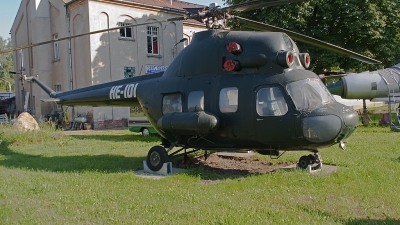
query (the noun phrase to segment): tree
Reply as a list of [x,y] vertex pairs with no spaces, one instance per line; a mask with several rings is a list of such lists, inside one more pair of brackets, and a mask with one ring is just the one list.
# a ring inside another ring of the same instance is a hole
[[[330,71],[342,69],[349,71],[358,72],[368,70],[375,70],[384,67],[388,67],[400,62],[400,2],[387,0],[313,0],[309,1],[259,9],[240,13],[240,16],[300,33],[324,41],[337,45],[356,52],[379,60],[384,63],[376,65],[371,65],[364,63],[315,47],[297,42],[301,51],[310,53],[312,61],[311,69],[318,73],[322,73],[325,68]],[[242,0],[227,0],[227,5],[237,4],[246,1]]]
[[[10,91],[9,88],[11,85],[11,90],[13,93],[14,89],[14,79],[13,74],[9,74],[9,71],[13,71],[14,70],[13,63],[13,53],[3,53],[5,54],[0,54],[0,92],[6,92]],[[4,39],[0,36],[0,50],[3,50],[12,48],[12,43],[10,39]]]

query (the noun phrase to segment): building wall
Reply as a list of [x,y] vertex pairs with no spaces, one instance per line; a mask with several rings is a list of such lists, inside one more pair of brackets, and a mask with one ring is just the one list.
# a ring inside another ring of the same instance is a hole
[[[117,80],[124,79],[124,67],[134,68],[135,76],[146,75],[146,68],[151,65],[162,66],[168,66],[183,48],[183,44],[174,45],[185,36],[190,40],[193,33],[205,29],[199,26],[183,25],[182,21],[170,22],[157,22],[147,25],[142,24],[179,16],[173,12],[153,8],[135,6],[126,2],[85,0],[75,1],[69,6],[67,12],[64,1],[59,0],[22,0],[21,5],[11,31],[14,45],[18,46],[50,40],[56,37],[60,38],[119,26],[120,22],[132,24],[133,39],[121,38],[118,29],[96,34],[79,37],[24,50],[24,64],[30,63],[23,73],[29,76],[38,74],[40,80],[53,89],[61,85],[61,90],[65,91]],[[126,107],[68,107],[73,115],[89,116],[94,128],[100,129],[116,126],[127,125],[130,109]],[[24,85],[16,85],[17,105],[17,110],[23,112],[23,90],[31,92],[31,99],[35,100],[30,107],[32,114],[38,118],[42,115],[63,111],[54,103],[41,103],[39,99],[46,99],[50,97],[36,85],[24,82]],[[159,55],[147,54],[147,26],[158,27],[159,31],[158,37],[160,42]],[[15,70],[19,72],[18,66],[22,58],[15,52]],[[58,45],[58,58],[54,51]],[[17,75],[15,83],[19,83]]]
[[[51,70],[49,62],[50,58],[49,48],[45,45],[41,45],[34,48],[30,48],[15,52],[14,55],[14,68],[17,73],[15,77],[16,87],[16,97],[17,111],[21,113],[24,109],[24,104],[27,100],[29,102],[27,110],[28,110],[34,115],[41,115],[43,109],[47,112],[50,108],[48,104],[40,104],[40,99],[46,97],[44,92],[37,86],[26,82],[22,82],[19,80],[21,75],[31,76],[40,75],[40,79],[50,83],[51,79]],[[29,0],[23,0],[21,3],[20,8],[16,16],[15,21],[11,30],[13,45],[15,46],[24,46],[29,44],[42,42],[48,40],[49,36],[49,26],[50,22],[49,5],[49,1]],[[26,100],[26,93],[29,92],[28,98]]]

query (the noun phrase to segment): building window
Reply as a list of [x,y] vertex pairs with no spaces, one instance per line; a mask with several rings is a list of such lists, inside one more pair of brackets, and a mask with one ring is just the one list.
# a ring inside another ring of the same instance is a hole
[[238,107],[238,89],[235,87],[227,87],[229,88],[225,88],[220,91],[219,104],[220,111],[223,113],[232,113],[237,111]]
[[[55,85],[55,92],[61,92],[62,90],[61,89],[61,85]],[[56,108],[57,110],[61,110],[62,109],[61,106],[62,105],[56,104]]]
[[124,67],[124,78],[128,78],[136,76],[136,74],[135,67]]
[[[59,60],[59,42],[57,41],[55,42],[54,43],[54,60]],[[58,34],[54,34],[53,36],[53,40],[58,40]]]
[[133,24],[129,23],[123,23],[122,22],[118,23],[119,28],[120,27],[125,27],[120,29],[120,38],[125,39],[133,39],[133,36],[132,27],[127,27]]
[[159,29],[158,27],[147,27],[147,40],[148,54],[152,54],[157,55],[159,54],[158,33]]
[[164,95],[163,100],[163,114],[178,112],[182,112],[182,106],[181,93],[172,93],[174,94],[170,94]]
[[264,88],[260,89],[257,93],[257,100],[256,98],[257,109],[256,109],[259,116],[278,116],[285,115],[288,111],[288,109],[286,101],[282,93],[278,87],[271,87],[267,88]]

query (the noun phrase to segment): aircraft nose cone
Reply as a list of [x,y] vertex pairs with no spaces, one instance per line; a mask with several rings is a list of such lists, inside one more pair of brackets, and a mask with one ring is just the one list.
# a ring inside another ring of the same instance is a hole
[[327,86],[328,89],[331,94],[338,95],[342,97],[344,97],[344,90],[345,90],[344,86],[345,86],[342,79],[339,79],[338,81]]

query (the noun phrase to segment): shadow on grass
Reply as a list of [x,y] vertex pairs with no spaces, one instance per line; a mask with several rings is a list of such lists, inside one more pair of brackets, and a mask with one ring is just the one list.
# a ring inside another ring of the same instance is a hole
[[[186,173],[191,176],[198,177],[204,180],[209,180],[214,181],[227,179],[231,179],[244,178],[250,176],[256,176],[268,174],[271,174],[279,170],[284,170],[285,164],[278,164],[274,165],[266,163],[262,160],[254,159],[250,157],[242,157],[233,155],[228,157],[220,156],[217,154],[210,154],[206,160],[204,159],[204,155],[195,156],[189,160]],[[183,168],[180,164],[183,160],[173,163],[174,167]],[[182,164],[186,166],[186,163]]]
[[[143,161],[147,156],[139,157],[130,157],[109,154],[95,155],[54,156],[32,155],[10,150],[8,142],[0,140],[0,155],[4,155],[4,159],[0,160],[0,166],[11,168],[57,172],[76,172],[95,171],[105,173],[113,173],[138,170],[143,170]],[[223,168],[218,168],[200,163],[195,166],[187,168],[186,175],[199,177],[203,180],[218,180],[242,178],[244,177],[265,174],[263,173],[257,173],[241,168],[233,168],[228,161]],[[128,135],[88,135],[84,134],[82,135],[69,135],[72,139],[87,140],[97,140],[119,142],[130,141],[151,142],[155,142],[160,138],[157,136],[144,137],[126,134]],[[175,167],[179,167],[181,158],[177,161],[173,162]],[[275,172],[271,170],[265,173]]]
[[201,178],[201,180],[208,180],[215,181],[229,179],[233,179],[244,178],[249,176],[253,176],[264,175],[261,173],[251,173],[251,172],[247,170],[235,169],[230,169],[214,168],[209,166],[203,165],[199,167],[194,167],[188,168],[187,172],[186,172],[188,175]]
[[335,222],[348,225],[366,225],[364,224],[371,225],[396,225],[400,224],[400,220],[393,219],[389,217],[385,218],[387,219],[380,220],[364,218],[352,219],[338,219],[335,214],[334,214],[330,212],[326,212],[311,206],[307,205],[300,206],[300,210],[301,209],[309,214],[314,215],[315,215],[317,219],[319,217],[328,218],[332,218]]
[[156,135],[152,135],[144,137],[143,136],[126,134],[122,135],[103,135],[105,134],[99,135],[78,135],[70,134],[72,135],[67,135],[75,139],[82,140],[95,140],[110,141],[117,142],[132,141],[151,142],[155,142],[160,141],[160,137]]
[[39,170],[57,172],[75,172],[96,171],[106,173],[113,173],[137,170],[143,168],[143,161],[146,157],[129,157],[114,155],[88,155],[66,156],[47,157],[39,155],[32,155],[15,152],[9,149],[7,142],[3,141],[0,144],[0,154],[6,158],[0,161],[0,166],[11,168],[16,168],[32,170]]
[[398,220],[390,218],[386,218],[385,220],[364,219],[354,219],[350,220],[343,224],[350,225],[396,225],[400,224],[400,220]]
[[[38,155],[31,155],[13,151],[8,147],[8,143],[3,140],[0,144],[0,155],[2,155],[6,158],[0,161],[0,166],[10,168],[14,168],[38,171],[65,172],[79,172],[94,171],[104,173],[114,173],[139,170],[143,170],[143,161],[147,157],[127,157],[123,156],[106,154],[100,155],[87,155],[65,156],[55,156],[49,157]],[[204,180],[218,180],[239,178],[255,174],[245,170],[233,169],[222,169],[202,165],[202,166],[187,169],[186,175],[199,177]]]

